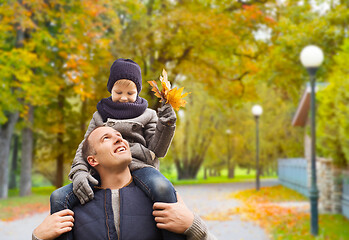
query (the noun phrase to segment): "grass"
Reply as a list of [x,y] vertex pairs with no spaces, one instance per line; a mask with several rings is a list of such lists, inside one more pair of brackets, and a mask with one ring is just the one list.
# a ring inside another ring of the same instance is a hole
[[[225,176],[219,176],[215,177],[209,177],[206,179],[201,178],[195,179],[181,180],[173,179],[169,181],[171,181],[173,185],[185,185],[202,184],[206,184],[223,183],[242,182],[255,181],[255,177],[253,176],[237,176],[234,178],[228,178]],[[261,177],[261,179],[266,179],[273,178],[275,177]]]
[[[24,217],[34,213],[41,212],[49,210],[49,195],[56,189],[52,186],[46,186],[44,187],[32,187],[32,196],[20,197],[18,189],[9,191],[9,199],[0,199],[0,220],[10,221],[16,219]],[[255,174],[253,170],[251,170],[250,174],[247,174],[246,170],[237,168],[235,172],[236,176],[235,178],[231,179],[227,177],[227,171],[221,171],[221,176],[211,177],[204,179],[204,171],[202,170],[198,172],[197,179],[193,180],[177,180],[176,172],[174,169],[165,171],[162,171],[167,178],[175,185],[209,184],[212,183],[222,183],[250,181],[255,181]],[[35,186],[42,184],[47,185],[47,182],[43,182],[43,180],[37,176],[32,180],[37,184],[32,184]],[[277,176],[273,176],[274,178]]]
[[8,199],[0,199],[0,219],[4,221],[11,221],[20,218],[22,218],[35,213],[47,211],[49,210],[49,197],[51,193],[55,188],[53,187],[32,187],[32,195],[23,197],[20,197],[18,190],[10,190]]
[[349,228],[344,227],[349,225],[349,220],[343,216],[338,214],[319,214],[319,234],[316,238],[310,234],[310,218],[309,209],[281,206],[275,203],[286,202],[308,201],[308,199],[296,192],[281,186],[275,186],[262,188],[258,193],[254,190],[246,190],[234,193],[232,193],[230,197],[237,198],[243,202],[242,206],[232,210],[229,214],[239,214],[243,219],[255,222],[267,231],[272,239],[279,240],[335,240],[349,240]]
[[300,219],[298,221],[291,229],[287,229],[281,226],[275,229],[273,233],[274,239],[281,240],[300,240],[298,239],[307,240],[345,240],[349,239],[349,228],[345,226],[349,226],[349,220],[343,216],[338,214],[319,214],[319,233],[317,237],[313,237],[310,233],[310,221],[309,214],[306,218]]
[[[222,170],[220,176],[210,176],[205,179],[204,176],[204,170],[201,168],[197,175],[197,179],[189,179],[179,180],[178,181],[176,172],[172,169],[168,170],[161,170],[161,171],[166,177],[168,179],[175,185],[184,185],[203,184],[226,183],[236,182],[240,182],[255,181],[255,171],[251,170],[249,174],[247,173],[246,169],[236,168],[235,173],[235,177],[233,178],[228,178],[228,171],[226,170]],[[277,178],[276,174],[275,174],[271,176],[260,177],[262,178],[260,179]]]

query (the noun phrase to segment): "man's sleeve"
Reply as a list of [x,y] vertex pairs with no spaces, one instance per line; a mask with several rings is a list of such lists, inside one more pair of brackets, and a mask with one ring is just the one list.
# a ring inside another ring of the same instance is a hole
[[209,231],[205,223],[198,215],[194,213],[194,219],[193,224],[183,233],[187,236],[187,240],[217,240],[217,238],[209,232]]

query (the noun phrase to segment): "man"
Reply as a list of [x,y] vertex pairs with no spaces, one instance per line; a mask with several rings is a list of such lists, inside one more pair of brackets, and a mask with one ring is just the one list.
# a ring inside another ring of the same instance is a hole
[[[162,239],[161,233],[158,228],[164,229],[186,235],[188,239],[216,239],[209,234],[205,225],[200,218],[193,214],[185,205],[178,195],[179,202],[170,204],[162,203],[155,203],[153,212],[153,205],[143,192],[139,188],[134,185],[128,165],[131,161],[131,153],[127,141],[123,139],[120,133],[112,128],[108,127],[100,127],[93,130],[86,139],[83,149],[83,153],[84,157],[93,168],[98,172],[101,182],[100,190],[96,191],[94,200],[84,205],[80,205],[73,209],[74,213],[69,210],[64,210],[54,214],[45,219],[43,223],[34,230],[33,234],[40,239],[54,239],[64,232],[69,232],[74,227],[73,234],[75,238],[84,239]],[[46,229],[51,226],[51,230]]]

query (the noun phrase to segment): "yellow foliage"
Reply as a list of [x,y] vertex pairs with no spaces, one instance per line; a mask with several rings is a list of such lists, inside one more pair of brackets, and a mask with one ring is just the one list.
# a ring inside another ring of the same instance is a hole
[[156,92],[154,93],[155,96],[161,99],[160,102],[165,102],[166,104],[169,103],[174,109],[178,111],[180,107],[184,107],[186,103],[186,102],[183,98],[187,96],[191,92],[182,94],[184,87],[177,89],[177,87],[171,89],[171,85],[169,81],[168,80],[167,73],[164,68],[161,76],[160,74],[160,80],[162,88],[161,92],[157,85],[156,81],[148,81],[148,82],[152,87],[152,91]]

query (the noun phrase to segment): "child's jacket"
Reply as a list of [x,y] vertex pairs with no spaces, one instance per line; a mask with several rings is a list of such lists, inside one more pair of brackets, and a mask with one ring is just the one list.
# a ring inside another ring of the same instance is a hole
[[133,160],[129,166],[131,171],[150,166],[157,168],[159,168],[159,157],[164,157],[167,152],[174,135],[175,129],[175,125],[171,126],[164,125],[159,121],[156,113],[154,110],[147,108],[142,115],[135,118],[119,120],[109,118],[105,124],[103,121],[101,116],[97,111],[94,113],[84,137],[84,139],[80,144],[75,155],[69,177],[72,180],[74,173],[80,170],[85,171],[89,171],[89,166],[82,157],[82,146],[84,141],[91,131],[95,129],[98,126],[106,125],[115,129],[121,133],[124,139],[125,139],[129,142]]

